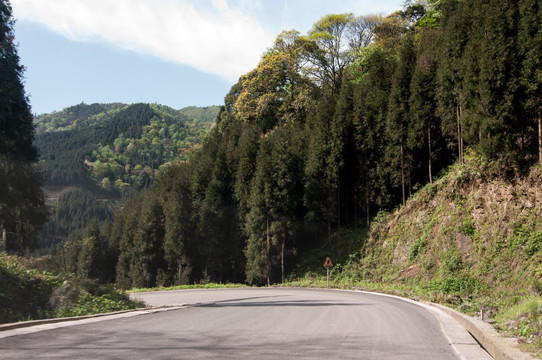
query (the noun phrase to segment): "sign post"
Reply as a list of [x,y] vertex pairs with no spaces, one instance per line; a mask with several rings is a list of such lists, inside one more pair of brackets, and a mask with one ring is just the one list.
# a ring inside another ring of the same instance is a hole
[[323,266],[327,269],[327,287],[329,290],[329,273],[330,269],[333,265],[329,257],[327,257],[325,262]]

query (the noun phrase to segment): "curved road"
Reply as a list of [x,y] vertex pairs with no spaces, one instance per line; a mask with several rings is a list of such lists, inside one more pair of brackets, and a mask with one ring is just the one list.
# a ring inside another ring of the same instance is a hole
[[139,359],[231,359],[235,358],[264,359],[479,359],[491,358],[477,344],[472,337],[448,316],[437,309],[428,309],[414,303],[387,296],[356,292],[276,288],[249,289],[189,290],[132,294],[153,306],[176,305],[171,308],[62,323],[0,332],[0,359],[52,358],[59,359],[92,358]]

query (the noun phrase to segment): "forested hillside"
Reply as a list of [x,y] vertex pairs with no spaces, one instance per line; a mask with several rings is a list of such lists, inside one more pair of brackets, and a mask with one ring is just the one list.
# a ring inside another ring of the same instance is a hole
[[[46,184],[50,186],[62,186],[94,182],[107,191],[115,190],[120,193],[133,189],[138,190],[148,186],[160,167],[173,160],[182,160],[186,158],[185,152],[200,142],[203,136],[214,122],[219,107],[202,108],[189,108],[179,111],[163,106],[151,104],[140,104],[130,105],[118,104],[82,104],[67,108],[62,111],[36,117],[36,145],[40,151],[41,163],[46,175]],[[185,112],[191,115],[186,117]]]
[[348,257],[347,251],[336,247],[354,234],[359,247],[375,215],[405,205],[409,196],[433,181],[453,162],[464,163],[465,149],[471,149],[495,173],[511,179],[526,172],[540,160],[540,123],[542,84],[541,2],[533,0],[509,1],[441,0],[422,4],[408,1],[404,9],[386,17],[345,14],[327,16],[317,21],[306,36],[293,31],[282,32],[255,69],[242,76],[227,95],[216,124],[198,152],[191,154],[188,161],[168,168],[152,188],[137,195],[116,218],[112,232],[88,247],[97,247],[100,241],[118,249],[117,281],[123,288],[204,281],[244,281],[257,284],[280,283],[309,250],[321,247]]
[[51,114],[40,115],[35,118],[36,134],[35,143],[40,152],[40,164],[45,173],[45,188],[52,211],[51,218],[42,231],[40,244],[43,250],[52,251],[56,244],[66,240],[78,230],[82,230],[93,217],[101,221],[112,218],[124,200],[129,198],[136,192],[149,186],[157,175],[168,163],[186,160],[188,153],[199,144],[214,122],[218,113],[219,107],[198,108],[191,107],[180,110],[153,104],[138,104],[130,105],[115,103],[111,104],[79,104]]

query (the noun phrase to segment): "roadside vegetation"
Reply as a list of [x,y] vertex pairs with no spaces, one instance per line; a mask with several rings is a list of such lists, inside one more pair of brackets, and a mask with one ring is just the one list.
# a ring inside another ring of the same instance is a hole
[[86,315],[133,309],[144,306],[141,302],[132,301],[124,291],[120,290],[113,285],[100,285],[96,281],[88,279],[80,279],[73,276],[66,276],[54,275],[46,271],[40,271],[27,259],[15,256],[10,256],[0,253],[0,324],[5,323],[61,317]]

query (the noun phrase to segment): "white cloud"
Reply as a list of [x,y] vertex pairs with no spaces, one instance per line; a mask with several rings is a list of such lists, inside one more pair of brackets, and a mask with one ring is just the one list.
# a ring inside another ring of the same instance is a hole
[[273,44],[274,36],[244,10],[246,4],[243,0],[234,7],[226,0],[197,1],[177,0],[11,0],[14,11],[14,15],[17,19],[39,23],[64,36],[76,41],[104,41],[124,49],[158,57],[164,60],[190,66],[206,73],[216,74],[233,81],[256,66],[262,53]]

